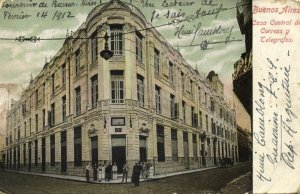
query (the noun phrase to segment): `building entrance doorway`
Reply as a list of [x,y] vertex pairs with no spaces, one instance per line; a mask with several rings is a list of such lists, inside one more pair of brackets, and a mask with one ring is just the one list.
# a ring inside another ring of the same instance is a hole
[[140,160],[142,162],[147,162],[147,137],[145,136],[140,135],[139,138],[139,142]]
[[188,140],[188,134],[187,132],[183,132],[183,137],[184,153],[184,160],[185,168],[188,169],[189,169],[189,155]]
[[64,132],[61,132],[61,172],[64,173],[67,171],[67,152],[66,137],[66,131],[62,131]]
[[20,167],[20,144],[17,149],[17,169],[21,168]]
[[28,171],[31,171],[31,142],[29,142],[28,149],[28,161],[29,159],[28,164]]
[[45,138],[42,138],[42,169],[41,169],[44,173],[45,171]]
[[113,135],[111,136],[112,154],[112,165],[115,161],[116,162],[118,169],[118,173],[122,173],[122,168],[124,164],[126,161],[126,136],[124,135]]
[[92,158],[92,166],[97,165],[98,167],[98,136],[93,136],[95,137],[91,137],[91,148],[92,154],[91,152],[92,156],[91,154]]

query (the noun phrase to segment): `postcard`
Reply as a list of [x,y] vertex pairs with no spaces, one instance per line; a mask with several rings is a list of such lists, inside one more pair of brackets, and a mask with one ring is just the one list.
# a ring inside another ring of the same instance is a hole
[[299,192],[299,150],[298,120],[299,100],[297,75],[299,71],[297,57],[299,42],[299,5],[297,1],[203,0],[25,0],[1,0],[0,5],[0,162],[1,172],[0,192],[7,193],[202,193],[288,193]]

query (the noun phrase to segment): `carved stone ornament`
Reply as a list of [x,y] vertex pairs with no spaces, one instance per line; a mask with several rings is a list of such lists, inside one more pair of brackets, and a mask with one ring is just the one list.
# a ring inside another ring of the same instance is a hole
[[142,123],[142,126],[139,130],[140,135],[148,136],[149,134],[149,130],[150,132],[149,128],[147,128],[145,123]]
[[89,131],[88,129],[88,134],[91,134],[89,135],[94,134],[97,132],[97,129],[96,129],[94,124],[91,124]]

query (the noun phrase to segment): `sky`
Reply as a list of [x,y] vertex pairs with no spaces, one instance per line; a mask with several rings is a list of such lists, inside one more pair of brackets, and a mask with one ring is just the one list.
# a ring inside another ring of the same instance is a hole
[[[132,0],[132,4],[139,8],[145,16],[148,22],[155,26],[171,23],[175,19],[180,20],[185,19],[198,13],[207,13],[218,10],[218,8],[229,8],[226,10],[222,10],[218,15],[214,14],[196,18],[193,22],[188,20],[175,25],[167,25],[156,28],[166,39],[170,45],[179,50],[184,58],[192,67],[197,68],[199,72],[206,76],[213,69],[219,76],[225,86],[224,90],[227,102],[233,100],[232,83],[233,64],[240,58],[241,53],[245,52],[244,37],[240,32],[236,18],[236,2],[233,0],[212,0],[211,5],[207,5],[211,1],[191,0],[176,0],[177,5],[173,7],[175,0]],[[85,0],[79,1],[63,0],[13,0],[6,0],[0,10],[0,39],[6,38],[13,39],[20,36],[24,36],[28,37],[35,36],[42,38],[65,38],[67,32],[75,31],[85,21],[88,14],[93,8],[101,2],[104,3],[109,0]],[[45,40],[34,43],[30,42],[20,42],[13,40],[0,40],[0,84],[6,84],[11,83],[20,85],[14,92],[13,98],[19,98],[22,89],[28,86],[31,76],[35,77],[41,70],[45,63],[45,59],[55,55],[62,46],[64,40]],[[199,46],[190,46],[200,44],[205,40],[212,42],[223,42],[216,44],[209,44],[208,49],[204,50]],[[213,35],[203,35],[203,33],[216,28],[222,28],[225,32]],[[7,92],[0,92],[0,105],[7,101]],[[186,32],[191,32],[194,34],[186,35],[180,35],[180,39],[176,33],[181,28]],[[178,6],[179,2],[189,2],[193,6]],[[75,3],[73,4],[67,4],[72,7],[59,8],[63,3]],[[241,113],[245,112],[236,100],[236,107],[241,109]],[[145,6],[146,1],[155,7]],[[46,3],[48,7],[40,7],[42,3]],[[224,42],[228,36],[232,42]],[[82,1],[90,3],[90,7],[88,4],[82,5]],[[32,5],[32,7],[20,7],[26,5]],[[197,28],[198,35],[194,35]],[[10,8],[18,5],[19,8]],[[247,117],[246,113],[243,117]]]

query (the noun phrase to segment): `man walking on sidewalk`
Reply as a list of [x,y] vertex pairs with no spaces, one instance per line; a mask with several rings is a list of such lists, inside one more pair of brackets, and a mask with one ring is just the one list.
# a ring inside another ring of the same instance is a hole
[[128,170],[128,166],[126,161],[123,167],[123,173],[122,182],[121,183],[125,182],[124,181],[124,177],[127,184]]
[[86,181],[89,182],[89,178],[90,168],[89,164],[87,162],[85,170],[86,176]]

